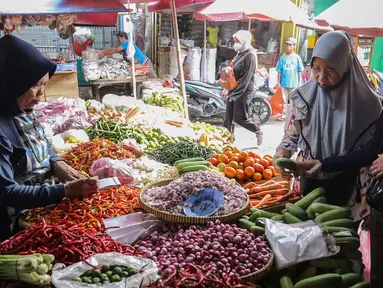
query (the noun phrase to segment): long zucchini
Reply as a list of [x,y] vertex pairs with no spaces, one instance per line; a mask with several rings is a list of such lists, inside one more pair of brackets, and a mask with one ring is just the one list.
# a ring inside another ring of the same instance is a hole
[[194,158],[184,159],[176,161],[174,164],[174,166],[176,166],[181,163],[190,162],[205,161],[205,159],[201,157],[196,157]]

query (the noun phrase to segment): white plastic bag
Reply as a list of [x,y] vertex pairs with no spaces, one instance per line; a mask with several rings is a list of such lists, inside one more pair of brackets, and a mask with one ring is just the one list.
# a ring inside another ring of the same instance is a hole
[[128,165],[132,163],[132,159],[117,160],[109,158],[100,158],[93,163],[90,169],[90,176],[96,176],[100,179],[108,178],[113,177],[117,177],[122,185],[127,185],[133,182],[132,170]]
[[[97,254],[87,259],[88,263],[94,266],[111,265],[120,265],[129,266],[137,270],[143,269],[141,272],[134,275],[119,282],[105,284],[101,287],[108,288],[121,288],[144,287],[157,279],[158,268],[154,261],[149,259],[123,255],[118,253],[113,252],[109,253]],[[70,288],[93,287],[100,287],[100,285],[94,284],[88,284],[80,282],[71,281],[74,277],[78,277],[85,272],[93,268],[84,262],[79,262],[67,267],[63,264],[57,264],[53,267],[52,280],[54,287],[59,288]]]
[[90,141],[89,137],[84,130],[76,130],[70,129],[72,130],[65,131],[64,133],[55,135],[51,138],[52,148],[55,152],[59,155],[65,154],[67,152],[72,148],[76,147],[79,143],[85,143]]
[[332,256],[339,252],[339,247],[333,243],[324,235],[323,231],[319,225],[313,221],[306,221],[295,224],[286,224],[264,218],[266,235],[268,241],[272,249],[275,254],[276,266],[278,270],[294,265],[301,262]]

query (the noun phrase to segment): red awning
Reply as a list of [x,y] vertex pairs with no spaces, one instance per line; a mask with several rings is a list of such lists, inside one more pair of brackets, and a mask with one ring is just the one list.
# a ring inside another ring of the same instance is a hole
[[[197,11],[214,2],[216,0],[175,0],[176,5],[177,13],[193,13]],[[168,0],[163,0],[159,1],[150,3],[147,7],[149,12],[166,13],[170,13],[170,1]],[[125,1],[127,0],[123,0],[121,1]]]

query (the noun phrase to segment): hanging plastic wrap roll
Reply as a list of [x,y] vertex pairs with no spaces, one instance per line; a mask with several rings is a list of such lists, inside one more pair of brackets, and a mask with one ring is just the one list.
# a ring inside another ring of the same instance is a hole
[[187,63],[191,64],[190,65],[190,80],[199,81],[200,81],[200,74],[201,54],[201,49],[199,48],[189,48],[189,50],[187,58]]
[[[209,83],[214,83],[216,79],[216,62],[217,48],[208,48],[207,51],[206,58],[207,64],[207,68],[206,73],[207,73],[206,77],[206,81]],[[205,58],[202,52],[201,71],[201,80],[205,82],[204,72],[205,74],[205,62],[204,64]]]
[[[178,71],[177,54],[176,48],[173,45],[170,49],[170,65],[169,74],[174,78],[176,78],[177,77],[179,73]],[[183,64],[187,55],[187,52],[183,50],[181,50],[181,65]]]

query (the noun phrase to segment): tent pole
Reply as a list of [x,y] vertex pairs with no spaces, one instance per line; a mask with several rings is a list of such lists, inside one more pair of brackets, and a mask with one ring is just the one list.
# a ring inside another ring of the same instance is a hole
[[[137,99],[137,88],[136,83],[135,66],[135,59],[133,54],[131,65],[132,63],[132,72],[131,70],[132,75],[132,79],[133,97],[135,99]],[[130,0],[128,0],[129,20],[131,23],[131,15]],[[134,41],[133,32],[132,30],[130,33],[131,37],[130,41]]]
[[179,75],[180,81],[180,85],[181,93],[183,97],[185,110],[185,115],[186,119],[189,119],[188,107],[187,102],[187,97],[185,87],[185,82],[184,73],[182,65],[181,51],[179,38],[178,29],[177,16],[176,11],[175,0],[170,0],[171,12],[172,16],[173,28],[174,37],[176,46],[177,58]]
[[249,19],[248,25],[248,29],[250,32],[251,28],[251,19]]
[[203,79],[205,83],[207,80],[207,39],[206,35],[207,27],[207,22],[205,18],[204,23],[204,79]]

